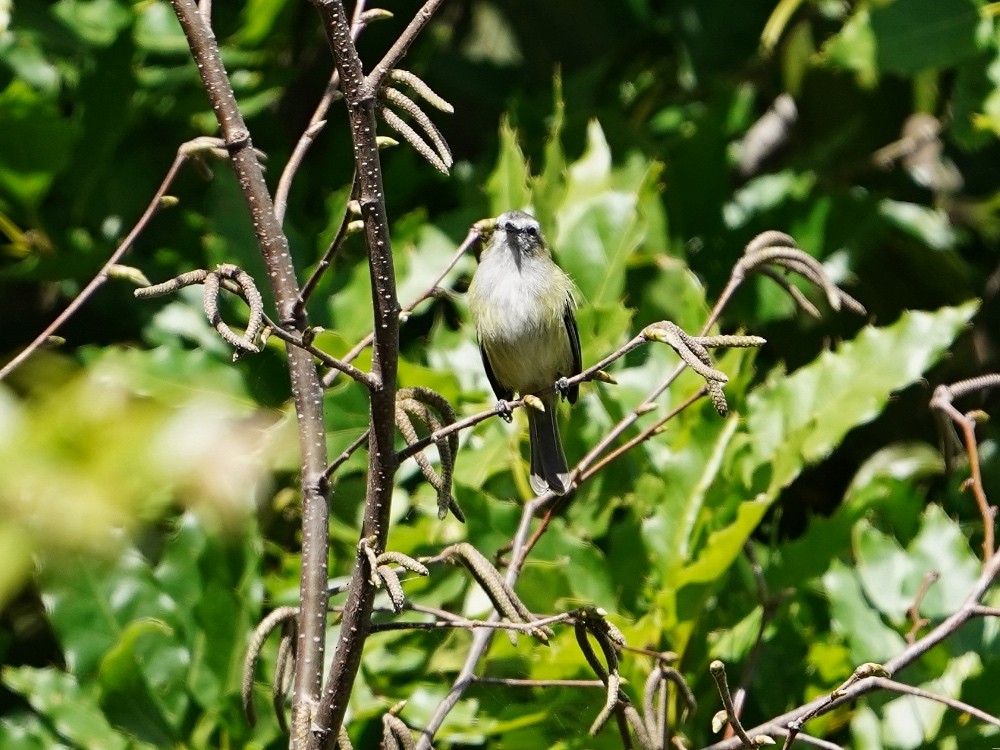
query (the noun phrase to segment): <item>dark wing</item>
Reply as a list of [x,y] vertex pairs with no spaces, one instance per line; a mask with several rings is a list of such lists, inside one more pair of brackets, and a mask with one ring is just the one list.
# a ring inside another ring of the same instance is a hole
[[491,365],[488,355],[481,343],[479,347],[482,360],[487,377],[498,400],[510,401],[513,400],[513,391],[505,388],[501,385],[496,377]]
[[[572,298],[568,298],[563,317],[564,324],[569,338],[572,357],[572,364],[571,371],[565,375],[570,378],[582,372],[582,356],[578,329],[574,313],[574,307]],[[567,398],[571,404],[576,402],[579,391],[579,383],[567,389]]]

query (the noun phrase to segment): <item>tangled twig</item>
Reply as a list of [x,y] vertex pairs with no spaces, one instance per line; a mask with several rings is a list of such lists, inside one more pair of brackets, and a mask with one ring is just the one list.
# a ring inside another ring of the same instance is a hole
[[[378,107],[378,113],[386,124],[402,136],[422,157],[443,174],[447,174],[453,164],[453,157],[445,139],[429,117],[413,99],[392,86],[384,84],[379,94],[385,102],[393,105],[408,115],[421,129],[430,141],[430,144],[397,114],[382,103]],[[403,83],[432,106],[446,113],[451,113],[455,110],[450,104],[437,94],[420,78],[408,71],[392,70],[387,80]]]
[[[160,284],[138,288],[134,292],[135,297],[143,299],[161,296],[174,292],[184,287],[200,283],[204,286],[204,309],[209,321],[224,340],[239,351],[257,353],[261,350],[255,341],[263,326],[264,319],[263,300],[250,275],[234,264],[220,264],[214,271],[199,269],[185,273]],[[223,280],[229,280],[235,283],[238,288],[238,293],[249,305],[249,319],[243,336],[236,334],[222,319],[218,309],[218,296],[221,287],[231,291],[229,286],[223,284]]]
[[983,543],[984,559],[988,561],[996,552],[994,527],[996,520],[996,512],[994,507],[990,505],[983,486],[975,428],[982,412],[972,411],[964,414],[956,409],[953,404],[954,400],[971,393],[1000,385],[1000,373],[995,373],[936,387],[929,405],[940,416],[938,420],[944,446],[947,466],[952,464],[954,454],[948,449],[956,440],[952,429],[946,420],[950,419],[961,431],[963,436],[970,469],[968,484],[972,491],[980,511],[983,523],[984,538]]
[[[396,424],[410,447],[420,440],[413,423],[413,418],[422,423],[432,435],[441,432],[446,425],[455,424],[457,416],[447,399],[431,389],[424,387],[403,388],[397,392],[396,411]],[[438,517],[444,520],[449,510],[463,523],[466,518],[451,493],[455,459],[459,446],[458,434],[454,432],[434,440],[438,451],[441,468],[440,474],[436,472],[422,451],[415,452],[413,456],[426,479],[438,492]]]
[[[283,632],[273,687],[273,696],[283,696],[285,684],[290,676],[286,666],[291,660],[290,646],[285,646],[286,642],[294,642],[297,619],[299,615],[298,607],[287,606],[277,608],[271,612],[258,624],[253,633],[244,659],[241,688],[242,705],[249,724],[254,727],[256,720],[256,714],[253,697],[254,672],[264,643],[270,635],[280,626]],[[275,709],[280,721],[284,725],[283,704],[279,704],[276,697]]]

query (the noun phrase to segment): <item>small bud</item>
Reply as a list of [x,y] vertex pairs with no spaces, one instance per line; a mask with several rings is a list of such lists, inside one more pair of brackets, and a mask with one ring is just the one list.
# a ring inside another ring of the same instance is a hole
[[542,412],[546,412],[545,406],[541,399],[533,395],[528,395],[523,398],[525,404],[530,407]]
[[312,326],[307,328],[302,334],[302,339],[305,346],[311,345],[314,341],[317,335],[324,332],[324,328],[317,326]]
[[886,677],[886,678],[891,676],[890,672],[882,665],[874,662],[869,662],[863,664],[856,668],[854,675],[858,678],[865,678],[873,676]]
[[318,135],[327,124],[327,120],[319,120],[308,127],[304,134],[307,137],[313,139]]
[[348,235],[358,233],[364,231],[364,222],[361,220],[352,221],[348,224],[346,232]]
[[728,722],[728,712],[724,709],[717,712],[713,717],[711,722],[712,732],[717,734],[725,727]]
[[179,204],[179,199],[177,196],[169,195],[163,195],[159,200],[159,208],[169,208],[175,206]]
[[391,11],[380,8],[372,8],[362,13],[360,19],[362,23],[367,24],[374,21],[391,19],[395,16]]
[[661,343],[669,343],[669,339],[665,331],[656,326],[650,326],[643,330],[643,335],[647,340],[654,341]]
[[377,147],[380,149],[393,147],[399,145],[399,141],[391,137],[387,136],[377,136],[376,139]]
[[117,264],[109,266],[106,274],[110,278],[122,279],[133,283],[137,286],[144,287],[150,286],[151,282],[147,278],[142,271],[135,267]]
[[608,384],[617,385],[618,381],[610,374],[603,370],[599,370],[593,374],[593,379]]

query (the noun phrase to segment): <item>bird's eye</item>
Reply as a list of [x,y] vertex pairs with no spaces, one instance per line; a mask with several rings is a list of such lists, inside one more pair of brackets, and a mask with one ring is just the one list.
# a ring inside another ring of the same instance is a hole
[[504,223],[503,229],[508,232],[512,232],[516,231],[516,227],[514,223],[509,221]]
[[539,233],[537,226],[533,225],[528,225],[525,230],[529,235],[537,237]]

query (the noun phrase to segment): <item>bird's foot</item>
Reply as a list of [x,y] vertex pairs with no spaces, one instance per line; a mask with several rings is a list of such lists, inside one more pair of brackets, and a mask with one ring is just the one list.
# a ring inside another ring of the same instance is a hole
[[565,377],[561,377],[555,382],[554,387],[556,391],[564,401],[567,398],[569,390],[572,387],[569,382],[569,379]]
[[499,399],[496,405],[496,412],[505,422],[510,423],[512,422],[512,409],[507,400]]

